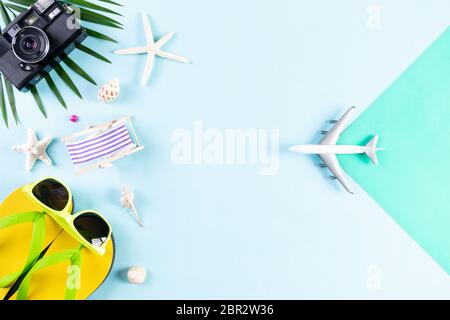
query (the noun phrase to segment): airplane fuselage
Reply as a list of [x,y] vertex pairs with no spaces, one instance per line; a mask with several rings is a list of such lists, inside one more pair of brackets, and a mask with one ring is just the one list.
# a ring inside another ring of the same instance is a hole
[[342,154],[363,154],[369,151],[376,151],[376,149],[364,146],[344,145],[300,145],[292,148],[294,152],[304,154],[337,154],[335,155]]

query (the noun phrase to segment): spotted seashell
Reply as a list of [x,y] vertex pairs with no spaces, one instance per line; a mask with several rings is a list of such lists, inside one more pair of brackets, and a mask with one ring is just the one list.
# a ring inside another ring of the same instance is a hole
[[100,101],[103,102],[110,102],[115,100],[119,97],[120,93],[120,83],[118,79],[115,79],[110,81],[99,89],[98,96]]

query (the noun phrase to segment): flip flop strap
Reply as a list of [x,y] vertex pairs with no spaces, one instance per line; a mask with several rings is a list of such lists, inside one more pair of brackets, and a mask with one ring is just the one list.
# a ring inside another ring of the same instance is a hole
[[[50,255],[41,259],[32,267],[23,280],[18,290],[17,295],[17,300],[26,300],[28,299],[30,283],[33,275],[37,272],[48,267],[62,263],[68,260],[72,261],[71,262],[71,267],[81,268],[81,250],[84,248],[81,246],[77,249],[64,251]],[[68,285],[69,279],[66,281],[67,287],[65,295],[65,300],[73,300],[76,298],[77,286]]]
[[45,213],[41,212],[28,212],[24,213],[16,214],[0,219],[0,230],[20,224],[32,222],[33,226],[32,236],[30,244],[29,253],[25,264],[22,271],[20,270],[9,275],[3,276],[0,280],[0,288],[4,288],[8,287],[18,279],[18,277],[33,265],[37,260],[42,251],[42,247],[45,239]]
[[[80,246],[77,253],[71,258],[71,270],[75,270],[75,275],[72,276],[75,277],[75,284],[70,281],[71,279],[68,278],[66,282],[66,286],[67,286],[64,300],[75,300],[76,298],[76,294],[79,288],[80,283],[81,271],[81,251],[83,248],[83,246]],[[71,277],[69,270],[68,272],[68,277]]]

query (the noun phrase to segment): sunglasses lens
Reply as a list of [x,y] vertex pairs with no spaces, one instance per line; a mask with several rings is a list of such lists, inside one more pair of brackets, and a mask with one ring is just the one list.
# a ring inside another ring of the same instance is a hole
[[35,197],[42,203],[48,207],[54,210],[58,211],[62,211],[66,207],[69,202],[69,191],[62,184],[55,180],[49,179],[39,183],[33,188],[32,192]]
[[110,229],[108,225],[104,219],[94,213],[86,213],[77,217],[74,222],[74,225],[77,230],[88,242],[97,247],[102,246],[108,239],[110,233]]

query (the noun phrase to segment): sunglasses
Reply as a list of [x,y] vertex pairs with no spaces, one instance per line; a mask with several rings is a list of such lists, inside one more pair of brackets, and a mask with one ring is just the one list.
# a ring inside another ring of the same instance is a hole
[[112,235],[111,227],[104,217],[97,212],[88,210],[71,215],[70,210],[72,206],[72,195],[70,189],[61,182],[51,178],[48,178],[32,184],[27,185],[22,189],[32,200],[36,202],[67,232],[84,246],[95,253],[100,255],[104,255],[106,250],[106,246]]

